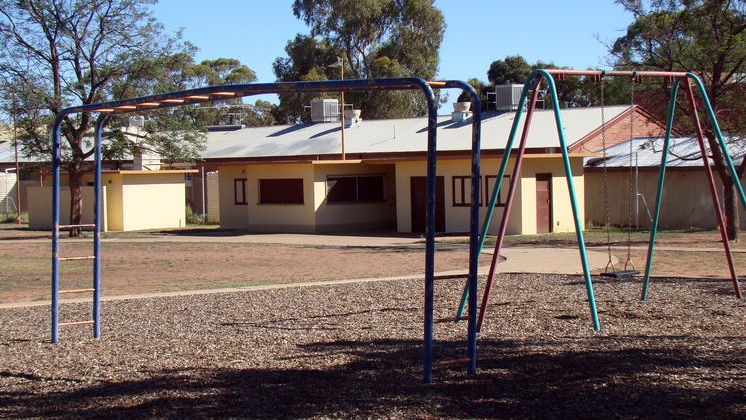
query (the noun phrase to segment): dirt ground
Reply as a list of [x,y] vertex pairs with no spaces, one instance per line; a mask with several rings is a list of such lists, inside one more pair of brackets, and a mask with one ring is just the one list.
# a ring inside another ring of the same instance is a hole
[[[49,305],[0,308],[0,418],[183,418],[188,417],[299,418],[746,418],[746,306],[743,299],[735,299],[730,281],[713,276],[691,276],[699,261],[707,261],[710,252],[672,251],[660,259],[669,276],[655,278],[648,301],[639,301],[640,279],[593,278],[601,330],[592,329],[586,292],[580,275],[502,274],[491,298],[483,330],[479,333],[477,372],[471,376],[461,364],[435,367],[432,384],[423,384],[423,252],[415,247],[376,249],[365,247],[303,247],[282,245],[173,243],[163,246],[154,241],[118,242],[107,242],[104,260],[105,293],[116,294],[272,283],[413,275],[412,279],[385,280],[188,295],[122,299],[103,302],[102,339],[92,339],[90,326],[64,328],[56,345],[49,342]],[[3,299],[44,299],[49,285],[49,240],[35,242],[33,233],[18,231],[5,237],[26,237],[9,245],[0,241]],[[465,323],[435,324],[435,361],[465,356]],[[459,281],[436,284],[436,317],[454,315],[463,285]],[[464,244],[443,243],[438,270],[463,269],[467,256]],[[89,317],[90,303],[66,303],[60,316],[66,320]],[[667,244],[687,248],[696,242],[690,237],[668,240]],[[80,267],[64,274],[69,279],[89,267]],[[688,273],[690,277],[675,277],[676,270]],[[34,292],[21,296],[16,293],[27,288]],[[71,241],[64,249],[77,253]]]
[[[424,242],[409,246],[396,247],[292,245],[245,243],[232,240],[229,233],[224,240],[203,241],[205,234],[213,237],[225,234],[211,228],[176,231],[105,233],[102,248],[102,295],[107,297],[200,290],[357,279],[420,276],[424,273]],[[48,232],[33,231],[10,224],[0,224],[0,258],[3,262],[0,285],[0,303],[50,301],[51,237]],[[660,234],[652,272],[655,277],[701,277],[730,279],[718,232],[691,232],[684,234]],[[468,266],[468,245],[462,240],[440,238],[435,261],[435,271],[466,270]],[[90,288],[91,262],[66,262],[61,267],[61,289]],[[506,239],[506,246],[577,248],[577,243],[573,235],[532,236]],[[63,238],[60,256],[90,255],[91,240]],[[647,248],[647,235],[638,235],[633,239],[631,254],[636,269],[644,271]],[[586,235],[587,245],[605,253],[605,233]],[[735,267],[746,267],[744,242],[733,243]],[[624,262],[626,256],[626,245],[619,241],[612,243],[614,255]],[[169,242],[158,241],[165,238],[177,239]],[[623,269],[623,264],[617,264],[617,269]]]

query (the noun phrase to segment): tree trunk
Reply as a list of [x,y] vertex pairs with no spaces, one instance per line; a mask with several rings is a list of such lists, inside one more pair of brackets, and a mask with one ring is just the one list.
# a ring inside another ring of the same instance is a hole
[[[70,225],[80,225],[82,218],[82,210],[83,200],[81,187],[82,183],[83,172],[79,164],[72,164],[69,170],[69,184],[71,201],[70,204]],[[70,229],[69,234],[70,237],[77,237],[81,235],[81,228],[78,227]]]
[[724,179],[724,198],[725,216],[727,221],[726,226],[726,230],[729,240],[738,242],[740,239],[740,219],[738,193],[734,182],[730,178]]

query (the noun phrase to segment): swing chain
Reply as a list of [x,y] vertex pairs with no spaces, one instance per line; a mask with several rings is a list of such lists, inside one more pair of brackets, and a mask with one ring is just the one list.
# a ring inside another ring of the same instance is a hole
[[[635,84],[638,80],[637,72],[635,71],[632,75],[630,83],[630,125],[628,165],[629,169],[628,180],[628,206],[627,253],[627,259],[625,263],[625,270],[627,270],[627,266],[629,263],[634,271],[634,265],[631,260],[632,228],[632,212],[633,192],[632,181],[634,172],[633,171],[633,142],[634,136],[635,92]],[[637,200],[636,191],[634,199]]]
[[607,249],[608,261],[603,273],[608,273],[610,267],[612,272],[616,272],[613,261],[611,246],[610,217],[608,194],[608,176],[607,163],[608,157],[606,131],[605,104],[605,71],[599,76],[600,86],[601,118],[602,139],[603,161],[604,200],[605,218],[605,225],[607,240]]

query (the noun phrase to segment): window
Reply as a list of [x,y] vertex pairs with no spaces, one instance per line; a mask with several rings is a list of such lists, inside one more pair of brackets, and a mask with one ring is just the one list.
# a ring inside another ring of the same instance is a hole
[[385,200],[384,191],[384,176],[376,175],[378,176],[349,176],[327,177],[327,203],[348,203],[371,202],[379,202]]
[[240,179],[234,179],[234,205],[247,205],[246,190],[246,185],[247,179],[244,178]]
[[260,204],[304,204],[303,178],[293,178],[289,179],[259,179],[259,200]]
[[[452,178],[453,206],[455,207],[470,206],[471,202],[471,176],[455,176]],[[480,206],[482,203],[481,197],[482,195],[480,191]]]
[[[510,183],[510,175],[505,175],[501,184],[500,189],[500,193],[496,201],[496,206],[500,207],[504,207],[508,196],[509,187]],[[497,176],[485,176],[485,189],[487,200],[487,205],[489,205],[489,201],[493,192],[495,185]]]

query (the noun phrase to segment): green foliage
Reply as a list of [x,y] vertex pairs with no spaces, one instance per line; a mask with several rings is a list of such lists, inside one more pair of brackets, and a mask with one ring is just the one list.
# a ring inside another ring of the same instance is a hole
[[[440,10],[434,7],[432,0],[378,0],[352,1],[322,0],[296,0],[293,5],[293,13],[311,28],[311,35],[299,35],[286,45],[287,58],[279,58],[274,61],[273,69],[279,81],[322,80],[341,78],[340,69],[328,66],[342,58],[345,79],[385,77],[404,77],[413,76],[431,80],[436,74],[439,60],[438,54],[445,27],[444,19]],[[426,112],[422,95],[411,92],[375,92],[347,94],[344,101],[363,109],[367,118],[383,118],[421,115]],[[303,107],[321,95],[282,94],[280,98],[282,117],[290,121],[299,121],[308,119]]]
[[[620,5],[634,14],[635,20],[629,26],[625,35],[617,39],[612,48],[617,68],[692,72],[700,76],[705,86],[710,101],[718,116],[721,127],[725,132],[742,133],[746,130],[746,104],[742,101],[746,68],[746,0],[681,0],[651,3],[649,10],[641,2],[634,0],[617,0]],[[644,84],[640,90],[646,98],[644,106],[650,111],[662,117],[667,112],[668,80]],[[691,132],[691,124],[677,127],[680,131]]]
[[523,84],[526,78],[531,71],[531,67],[521,55],[508,56],[503,60],[497,60],[492,62],[487,73],[488,80],[494,85]]

